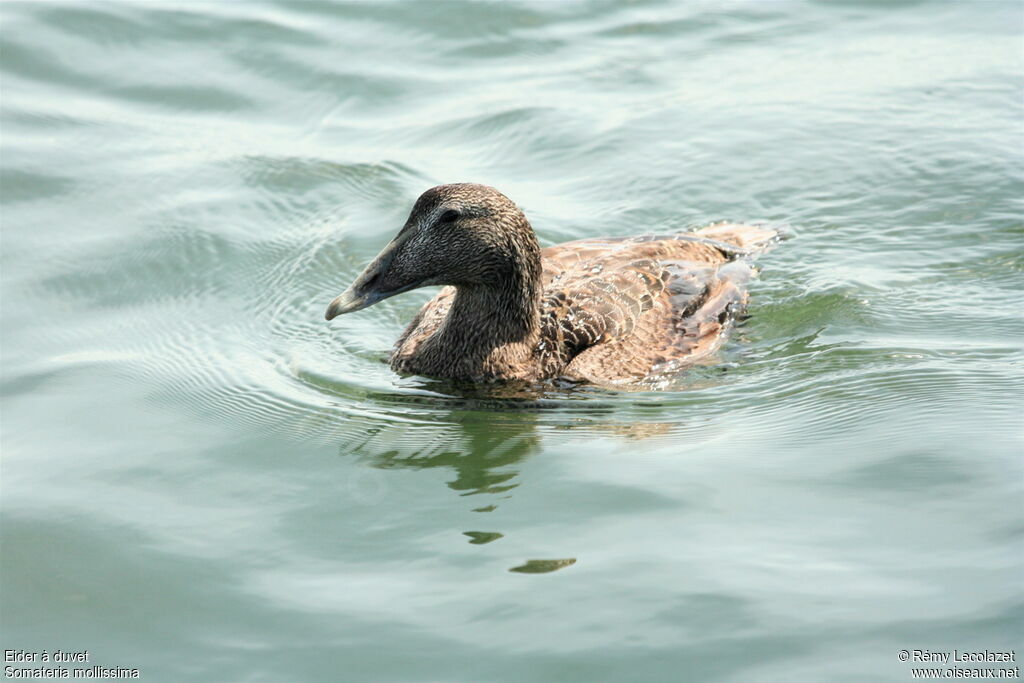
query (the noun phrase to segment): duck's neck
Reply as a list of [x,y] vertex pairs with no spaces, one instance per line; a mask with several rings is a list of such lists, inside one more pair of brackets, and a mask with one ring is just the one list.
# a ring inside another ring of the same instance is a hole
[[457,362],[458,368],[454,374],[474,378],[510,378],[524,375],[534,359],[540,334],[541,268],[539,251],[534,244],[518,256],[510,270],[494,284],[458,286],[449,312],[436,337],[435,348]]

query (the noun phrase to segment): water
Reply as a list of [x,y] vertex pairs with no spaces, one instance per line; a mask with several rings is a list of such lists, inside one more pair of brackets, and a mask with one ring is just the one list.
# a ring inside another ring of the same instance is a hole
[[[41,2],[0,6],[2,126],[2,648],[89,651],[91,665],[137,668],[146,681],[494,680],[911,681],[898,650],[1008,649],[1024,643],[1024,466],[1022,462],[1022,259],[1024,11],[1019,3],[664,4],[660,3],[64,3]],[[327,325],[322,311],[400,226],[416,196],[430,185],[461,180],[494,184],[524,208],[544,242],[680,228],[726,218],[786,221],[797,235],[761,259],[749,314],[714,365],[695,368],[667,391],[558,390],[532,399],[505,398],[392,374],[381,358],[431,290],[412,292]]]

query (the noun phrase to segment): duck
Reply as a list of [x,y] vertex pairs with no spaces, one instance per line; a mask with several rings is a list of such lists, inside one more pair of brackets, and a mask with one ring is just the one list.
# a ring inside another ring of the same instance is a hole
[[522,209],[494,187],[472,183],[438,185],[421,193],[401,230],[327,308],[326,320],[362,310],[386,299],[420,287],[441,286],[441,290],[420,309],[393,346],[389,363],[395,373],[474,383],[566,381],[604,385],[636,383],[706,360],[721,346],[733,321],[742,313],[748,299],[747,284],[755,273],[751,260],[780,238],[780,231],[770,225],[721,222],[690,232],[582,239],[542,248]]

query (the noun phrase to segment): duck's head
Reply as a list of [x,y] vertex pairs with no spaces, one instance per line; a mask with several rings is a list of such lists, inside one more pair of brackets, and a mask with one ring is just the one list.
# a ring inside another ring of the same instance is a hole
[[328,321],[341,314],[360,310],[387,298],[415,288],[434,285],[453,285],[457,287],[492,287],[507,284],[522,268],[524,260],[539,263],[539,251],[533,231],[521,210],[510,200],[494,188],[476,184],[451,184],[430,188],[419,197],[402,229],[345,291],[331,302],[325,315]]

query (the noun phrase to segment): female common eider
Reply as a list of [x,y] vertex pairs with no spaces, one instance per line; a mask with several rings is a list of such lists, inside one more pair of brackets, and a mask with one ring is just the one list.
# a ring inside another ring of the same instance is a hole
[[720,346],[728,323],[747,301],[745,286],[753,271],[746,261],[776,239],[777,233],[767,227],[719,223],[688,234],[583,239],[541,249],[526,217],[512,201],[490,186],[453,183],[432,188],[419,196],[403,229],[327,309],[326,319],[366,308],[386,298],[421,286],[446,285],[415,317],[393,347],[390,360],[394,372],[470,381],[566,379],[604,384],[634,382],[706,357]]

